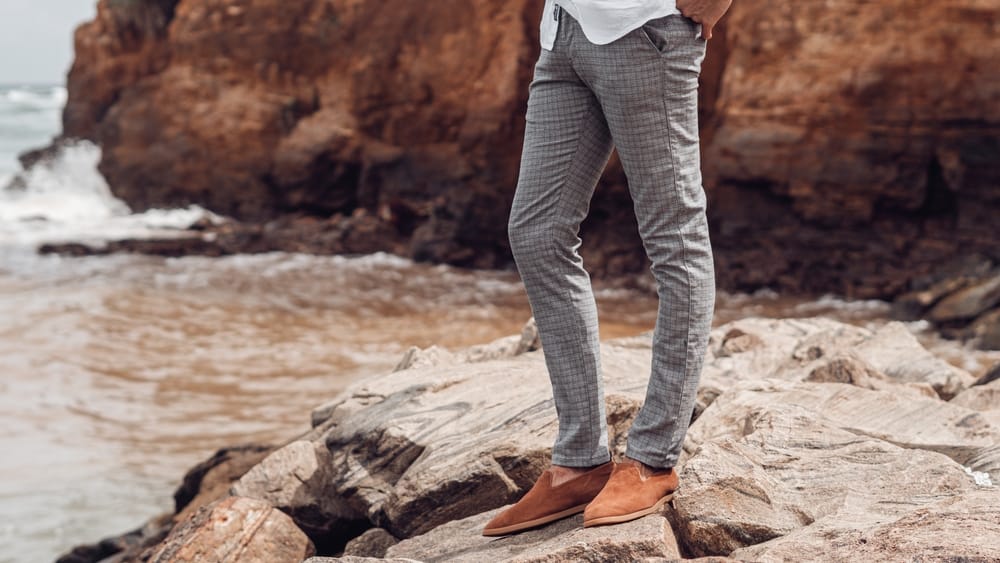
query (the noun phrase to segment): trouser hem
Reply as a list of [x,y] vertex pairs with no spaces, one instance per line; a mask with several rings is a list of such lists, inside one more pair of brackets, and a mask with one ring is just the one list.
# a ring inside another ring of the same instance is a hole
[[610,452],[606,452],[602,455],[597,455],[590,457],[578,457],[562,456],[557,454],[553,454],[552,459],[552,464],[561,466],[582,468],[595,466],[604,464],[611,460]]
[[626,456],[632,459],[639,461],[648,466],[655,469],[666,469],[677,466],[678,456],[662,456],[650,455],[645,453],[627,449]]

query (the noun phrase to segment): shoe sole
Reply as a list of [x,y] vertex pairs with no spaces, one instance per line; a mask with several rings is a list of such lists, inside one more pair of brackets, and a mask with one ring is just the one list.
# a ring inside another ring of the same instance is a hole
[[653,513],[660,511],[667,502],[673,498],[673,492],[661,498],[653,505],[645,509],[622,515],[608,516],[588,520],[584,520],[583,527],[589,527],[622,523],[634,520]]
[[492,537],[506,535],[536,527],[583,512],[588,504],[582,504],[577,506],[555,513],[539,518],[516,524],[500,528],[488,529],[483,530],[482,535]]

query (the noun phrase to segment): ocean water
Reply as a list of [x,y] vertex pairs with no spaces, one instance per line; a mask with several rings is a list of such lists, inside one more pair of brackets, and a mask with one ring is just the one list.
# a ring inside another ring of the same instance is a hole
[[[125,532],[172,506],[171,494],[188,468],[227,444],[281,441],[309,428],[309,409],[331,398],[356,378],[390,369],[410,346],[466,347],[518,332],[531,313],[516,273],[509,271],[472,271],[422,264],[383,254],[352,258],[282,253],[228,256],[168,258],[127,254],[81,257],[36,254],[37,244],[50,241],[99,241],[127,236],[171,236],[210,212],[195,206],[135,213],[113,195],[96,168],[101,149],[87,142],[71,143],[56,159],[22,175],[16,157],[19,152],[46,144],[58,131],[66,92],[61,86],[0,86],[0,563],[51,561],[74,545]],[[849,302],[833,297],[805,299],[763,291],[751,295],[719,293],[716,324],[749,315],[798,317],[824,315],[871,327],[886,322],[888,304],[878,301]],[[604,339],[650,330],[655,320],[655,294],[596,284]],[[1000,356],[975,352],[936,337],[925,324],[913,323],[911,327],[933,351],[976,373]]]

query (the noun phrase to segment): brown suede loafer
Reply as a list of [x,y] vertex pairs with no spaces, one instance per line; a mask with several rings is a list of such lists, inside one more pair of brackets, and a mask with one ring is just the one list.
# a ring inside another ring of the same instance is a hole
[[612,470],[612,463],[608,462],[556,486],[551,486],[552,474],[550,469],[544,471],[529,491],[516,503],[493,518],[485,527],[482,533],[485,536],[497,536],[509,534],[536,527],[582,512],[607,483]]
[[673,468],[652,473],[639,462],[626,458],[623,462],[616,464],[607,485],[587,507],[584,512],[584,527],[627,522],[658,511],[671,499],[679,484],[678,475]]

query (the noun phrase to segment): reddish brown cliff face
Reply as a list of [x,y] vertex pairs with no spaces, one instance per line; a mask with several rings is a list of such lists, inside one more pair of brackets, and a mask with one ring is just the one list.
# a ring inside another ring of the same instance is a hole
[[[260,220],[291,212],[323,216],[364,211],[384,222],[413,257],[481,267],[507,265],[506,220],[519,160],[527,86],[538,51],[537,29],[542,0],[377,0],[101,0],[98,17],[76,31],[77,58],[70,74],[65,134],[96,139],[105,151],[101,167],[114,192],[135,208],[196,203],[243,219]],[[997,253],[1000,206],[1000,79],[993,66],[1000,55],[1000,9],[988,0],[791,2],[739,1],[728,16],[727,29],[711,42],[702,77],[703,153],[720,284],[730,288],[775,287],[886,296],[902,291],[907,281],[956,253]],[[640,271],[645,265],[620,167],[612,163],[597,193],[583,233],[585,259],[598,276]]]
[[960,253],[1000,253],[1000,72],[1000,5],[991,0],[787,2],[739,0],[728,20],[729,53],[716,107],[717,127],[706,149],[706,171],[712,191],[712,217],[721,279],[731,286],[752,286],[768,283],[866,296],[895,294],[911,278]]

